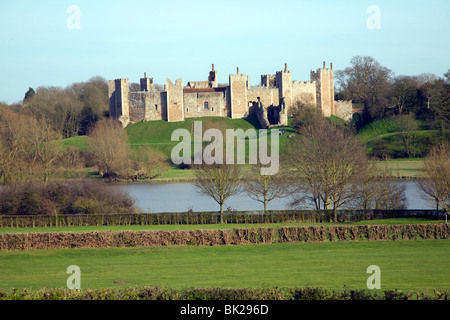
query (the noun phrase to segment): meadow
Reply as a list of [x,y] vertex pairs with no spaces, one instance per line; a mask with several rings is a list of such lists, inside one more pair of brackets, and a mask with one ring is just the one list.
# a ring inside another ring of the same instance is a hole
[[224,246],[139,247],[127,248],[99,248],[65,249],[0,252],[0,289],[7,291],[13,288],[28,288],[33,291],[42,288],[65,288],[68,275],[65,271],[69,265],[77,265],[81,269],[81,289],[109,288],[114,287],[157,286],[182,289],[190,287],[205,288],[223,287],[228,288],[297,287],[309,287],[341,290],[345,288],[358,289],[367,289],[366,281],[369,276],[366,272],[368,265],[379,265],[381,272],[381,290],[399,290],[404,292],[413,291],[432,293],[434,289],[448,291],[450,287],[450,275],[447,271],[450,266],[450,240],[418,240],[310,243],[294,243]]
[[[302,288],[308,287],[335,290],[366,290],[367,266],[378,265],[381,271],[381,290],[397,290],[404,293],[413,292],[424,293],[432,296],[435,289],[443,293],[450,289],[450,275],[447,271],[450,267],[450,239],[425,240],[420,238],[415,240],[353,241],[298,242],[254,244],[200,246],[195,245],[132,247],[83,248],[7,251],[0,251],[0,291],[7,292],[14,288],[34,291],[46,288],[66,288],[67,266],[74,265],[81,267],[81,289],[122,288],[152,286],[177,289],[196,288],[267,288],[271,287]],[[337,224],[325,223],[286,222],[275,224],[221,224],[199,225],[107,226],[28,228],[1,228],[0,233],[121,231],[162,230],[168,231],[183,230],[247,228],[274,228],[298,226],[332,226]],[[397,218],[349,223],[344,225],[400,225],[445,223],[437,220],[410,218]]]

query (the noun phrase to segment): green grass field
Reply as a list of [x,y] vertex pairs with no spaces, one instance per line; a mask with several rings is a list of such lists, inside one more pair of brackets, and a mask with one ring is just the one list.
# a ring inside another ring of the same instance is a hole
[[81,226],[59,227],[46,227],[24,228],[0,228],[0,233],[42,232],[83,232],[106,231],[115,231],[128,230],[132,231],[153,230],[162,230],[166,231],[183,230],[195,230],[208,229],[217,230],[237,228],[277,228],[287,226],[304,226],[319,225],[323,226],[340,225],[369,225],[392,224],[413,224],[418,223],[422,224],[431,223],[444,223],[443,219],[440,221],[422,218],[394,218],[392,219],[368,220],[351,223],[316,223],[296,222],[253,224],[249,223],[245,224],[206,224],[174,225],[165,224],[155,225],[129,225],[107,226]]
[[371,140],[382,135],[400,131],[399,124],[395,119],[390,118],[386,118],[380,120],[374,121],[363,128],[358,132],[358,138],[361,142],[366,143]]
[[318,287],[337,290],[347,287],[353,289],[366,289],[366,281],[369,276],[366,272],[368,265],[379,265],[381,272],[381,290],[422,291],[431,293],[434,288],[441,290],[450,290],[450,240],[407,240],[395,241],[307,243],[198,247],[189,246],[173,247],[149,247],[51,250],[0,252],[0,289],[8,291],[12,288],[27,288],[34,290],[41,288],[64,288],[69,275],[65,273],[69,265],[79,265],[81,272],[81,288],[131,287],[135,286],[154,285],[175,288],[200,287],[226,287],[235,288],[264,287]]
[[63,143],[64,147],[73,147],[77,148],[82,151],[86,149],[86,136],[75,136],[65,139],[64,139]]
[[415,178],[425,177],[424,164],[424,159],[416,158],[414,159],[393,159],[381,161],[377,161],[376,164],[382,171],[386,167],[391,170],[392,174],[398,176],[402,177]]
[[203,129],[212,127],[222,129],[242,129],[245,131],[249,129],[259,129],[256,119],[252,118],[244,119],[236,119],[212,117],[204,117],[202,118],[188,118],[181,122],[167,122],[162,120],[147,122],[136,123],[128,126],[125,129],[129,136],[130,146],[135,147],[146,145],[149,145],[163,153],[166,157],[170,158],[173,147],[177,145],[180,141],[172,141],[172,133],[177,129],[185,129],[191,133],[192,145],[193,146],[194,121],[201,121]]

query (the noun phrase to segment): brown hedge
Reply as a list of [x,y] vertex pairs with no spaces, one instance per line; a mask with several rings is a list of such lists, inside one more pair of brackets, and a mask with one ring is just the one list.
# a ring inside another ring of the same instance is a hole
[[450,230],[447,224],[439,224],[382,225],[340,226],[313,226],[269,228],[239,228],[220,230],[204,230],[146,231],[113,231],[74,233],[66,232],[28,233],[12,233],[0,234],[0,251],[17,250],[27,250],[75,248],[124,247],[147,246],[176,246],[193,245],[202,246],[225,245],[256,244],[296,242],[358,241],[397,240],[426,239],[449,239]]

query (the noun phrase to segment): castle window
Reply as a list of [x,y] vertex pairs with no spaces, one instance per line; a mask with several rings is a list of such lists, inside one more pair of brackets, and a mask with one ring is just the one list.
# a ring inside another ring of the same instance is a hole
[[207,101],[205,101],[204,104],[204,110],[209,110],[209,105]]
[[213,108],[212,106],[211,111],[214,111],[214,107]]
[[155,104],[155,110],[158,110],[158,106],[159,105]]
[[186,112],[189,112],[189,108],[186,108]]

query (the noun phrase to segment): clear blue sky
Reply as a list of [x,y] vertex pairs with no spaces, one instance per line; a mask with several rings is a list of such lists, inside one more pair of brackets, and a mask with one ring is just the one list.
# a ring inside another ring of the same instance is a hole
[[[260,74],[273,74],[287,63],[293,74],[293,80],[309,81],[309,71],[321,67],[323,61],[332,62],[335,70],[344,69],[354,55],[369,55],[398,74],[415,75],[428,72],[441,76],[450,68],[450,0],[397,1],[365,0],[270,1],[262,0],[254,1],[240,0],[214,1],[178,0],[166,1],[99,1],[95,0],[41,1],[0,0],[0,101],[11,103],[22,100],[28,87],[51,86],[63,87],[98,75],[108,79],[129,78],[131,82],[138,82],[145,72],[158,83],[164,83],[167,77],[174,80],[182,76],[184,85],[189,81],[205,80],[213,62],[218,73],[219,82],[227,83],[229,74],[235,72],[238,65],[241,73],[249,74],[252,86],[260,83]],[[66,22],[73,16],[66,11],[71,4],[80,8],[80,29],[69,29]],[[380,29],[368,29],[367,20],[373,15],[366,10],[372,4],[380,9]]]

